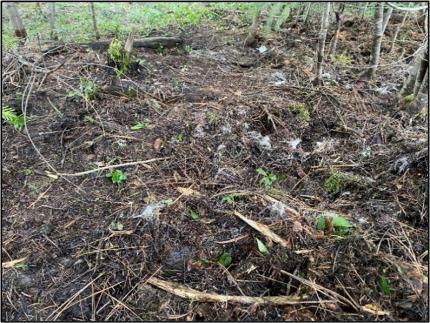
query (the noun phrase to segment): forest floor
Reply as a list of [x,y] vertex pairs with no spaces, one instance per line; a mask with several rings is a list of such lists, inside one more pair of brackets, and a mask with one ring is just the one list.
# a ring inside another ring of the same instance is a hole
[[[407,73],[405,61],[381,69],[373,81],[362,80],[354,66],[367,64],[371,42],[371,22],[352,19],[343,27],[337,53],[347,53],[352,60],[350,65],[335,61],[325,64],[324,86],[313,86],[313,59],[319,32],[310,25],[306,30],[290,21],[280,33],[260,40],[255,48],[242,47],[247,32],[234,17],[226,17],[231,20],[231,30],[218,31],[207,25],[188,31],[183,38],[190,47],[159,50],[137,49],[134,55],[142,61],[123,80],[140,88],[122,95],[105,90],[117,81],[115,71],[107,65],[107,54],[69,45],[47,56],[37,65],[47,68],[64,63],[51,73],[37,72],[32,84],[32,66],[25,63],[39,59],[35,48],[24,48],[17,54],[3,50],[3,103],[18,110],[27,99],[28,130],[37,149],[57,172],[71,174],[115,164],[151,160],[147,163],[120,167],[128,178],[120,184],[113,184],[105,169],[80,176],[57,176],[39,156],[24,130],[20,132],[2,123],[2,320],[404,320],[428,320],[428,194],[428,160],[415,155],[427,146],[428,126],[419,106],[397,104],[396,95]],[[254,299],[226,302],[202,302],[179,293],[181,287],[173,282],[204,293],[257,297],[278,296],[288,304],[278,304],[272,299]],[[388,53],[389,41],[383,47],[381,65],[391,64],[403,49],[405,58],[414,53],[422,35],[412,31],[410,41]],[[82,77],[94,80],[97,87],[97,99],[89,101],[68,94],[78,88]],[[331,220],[339,216],[353,224],[347,232],[338,233]],[[277,176],[265,188],[258,167]],[[281,239],[268,238],[250,219],[264,226]],[[325,230],[316,231],[317,217],[324,216]]]

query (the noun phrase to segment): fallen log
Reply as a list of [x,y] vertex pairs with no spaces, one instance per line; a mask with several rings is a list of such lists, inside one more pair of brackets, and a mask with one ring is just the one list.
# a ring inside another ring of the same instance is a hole
[[[171,48],[176,47],[182,44],[183,40],[177,37],[147,37],[149,38],[138,39],[134,40],[133,45],[134,48],[147,48],[156,49],[161,47],[166,48]],[[81,46],[88,47],[92,49],[107,49],[111,41],[112,40],[106,41],[99,41],[88,43],[78,44]]]

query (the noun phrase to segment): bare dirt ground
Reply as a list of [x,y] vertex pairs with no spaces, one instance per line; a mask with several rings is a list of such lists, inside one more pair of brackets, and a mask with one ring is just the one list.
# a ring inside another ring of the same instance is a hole
[[[311,86],[313,57],[317,42],[317,30],[311,26],[305,29],[291,22],[275,37],[260,40],[256,47],[267,46],[267,53],[241,46],[247,33],[239,21],[231,20],[231,30],[218,31],[206,25],[186,32],[183,40],[194,49],[188,53],[182,48],[165,49],[163,53],[146,49],[136,50],[135,56],[144,61],[122,80],[138,92],[114,93],[110,90],[118,81],[112,68],[107,65],[107,54],[70,46],[46,56],[39,66],[46,68],[65,63],[51,74],[37,73],[27,103],[28,129],[36,148],[58,172],[71,174],[114,164],[157,159],[149,163],[119,168],[128,176],[126,182],[115,186],[102,170],[81,176],[47,176],[48,167],[35,150],[24,131],[18,132],[6,124],[2,124],[2,262],[24,258],[21,264],[2,269],[2,320],[377,320],[428,320],[428,157],[415,155],[427,146],[428,125],[416,107],[399,106],[395,97],[406,72],[403,64],[381,70],[374,81],[360,80],[358,70],[327,62],[325,86]],[[3,101],[19,111],[29,92],[33,68],[27,64],[35,54],[30,51],[17,55],[3,50]],[[151,277],[183,285],[198,291],[226,295],[295,297],[298,303],[289,305],[200,302],[184,298],[149,283]],[[352,20],[343,29],[337,52],[348,52],[354,65],[366,65],[369,56],[371,22]],[[336,213],[354,224],[348,235],[334,236],[329,222],[324,233],[315,229],[316,217]],[[94,79],[99,90],[97,99],[88,102],[67,95],[73,88],[78,89],[81,77]],[[328,193],[323,185],[331,170],[358,176],[359,180],[345,183],[339,193]],[[269,228],[287,242],[284,246],[267,238],[235,215],[235,211]],[[389,54],[383,47],[381,64],[387,64],[404,49],[406,57],[414,52],[421,36],[412,34],[410,42]],[[279,176],[273,187],[264,189],[255,170],[260,167]],[[227,269],[217,262],[223,252],[229,252],[233,261]],[[309,112],[309,120],[291,107],[302,103]],[[146,120],[148,127],[135,131],[129,129],[134,123]],[[264,242],[270,252],[260,253],[255,237]],[[221,201],[227,194],[236,194],[234,204]],[[389,283],[388,293],[379,285],[385,277]],[[199,215],[195,220],[189,215],[192,210]]]

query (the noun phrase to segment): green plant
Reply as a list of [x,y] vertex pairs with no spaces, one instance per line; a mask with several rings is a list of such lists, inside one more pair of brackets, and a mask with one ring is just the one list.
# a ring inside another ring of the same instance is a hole
[[5,107],[2,107],[2,119],[6,121],[10,126],[12,126],[17,130],[21,130],[24,126],[24,116],[22,115],[17,115],[13,109],[7,106],[3,106]]
[[214,125],[218,124],[219,120],[219,118],[217,114],[213,112],[209,111],[205,113],[205,118],[210,125]]
[[[348,220],[341,216],[335,215],[330,219],[333,228],[334,234],[341,236],[348,234],[352,226],[352,225]],[[326,216],[322,215],[321,215],[317,217],[316,222],[316,230],[319,231],[324,231],[326,228]]]
[[84,78],[81,78],[80,81],[81,93],[83,93],[83,96],[85,100],[92,100],[96,99],[97,95],[97,88],[95,84],[92,80]]
[[224,252],[220,257],[218,260],[218,263],[223,266],[226,267],[228,267],[232,262],[232,257],[230,253],[228,252]]
[[142,129],[146,129],[150,127],[151,121],[150,119],[146,118],[145,117],[144,122],[138,122],[133,125],[130,129],[134,131],[140,130]]
[[278,178],[275,174],[268,172],[261,168],[257,168],[256,172],[263,177],[260,180],[260,184],[263,184],[266,189],[270,188],[274,182],[276,182]]
[[26,270],[28,269],[28,265],[24,263],[16,263],[13,267],[18,270]]
[[350,65],[352,61],[350,57],[346,55],[342,54],[341,54],[333,57],[332,60],[333,62],[338,64],[341,65]]
[[118,222],[113,222],[110,224],[110,228],[114,230],[121,231],[123,230],[124,226],[122,223]]
[[125,75],[128,71],[132,62],[131,63],[131,58],[130,54],[124,48],[121,41],[117,38],[114,38],[111,42],[108,49],[108,56],[111,62],[115,65],[117,74],[119,76]]
[[290,104],[289,109],[295,113],[299,114],[300,117],[303,121],[308,122],[310,119],[310,115],[308,110],[305,105],[306,104],[300,103],[295,103],[291,105]]
[[236,200],[239,197],[235,194],[233,193],[225,195],[221,200],[221,203],[226,204],[233,204]]
[[385,296],[389,296],[391,292],[391,290],[389,286],[389,281],[387,277],[386,276],[386,269],[383,269],[383,271],[381,275],[380,276],[379,282],[379,286]]
[[164,46],[160,45],[158,45],[160,46],[156,48],[155,51],[158,55],[162,56],[164,54],[165,50]]
[[167,206],[169,206],[173,204],[173,200],[170,198],[166,199],[161,202],[163,203]]
[[23,172],[25,176],[29,176],[33,175],[33,170],[30,168],[25,168]]
[[408,95],[404,97],[403,98],[404,103],[408,104],[414,101],[415,99],[415,98],[414,94],[409,94],[411,95]]
[[261,239],[256,238],[257,246],[259,251],[264,254],[265,253],[269,253],[269,251],[265,244],[260,240]]
[[191,54],[191,53],[193,50],[192,46],[187,44],[187,45],[184,46],[184,49],[187,54]]
[[120,184],[126,180],[127,178],[127,176],[120,170],[116,170],[114,171],[110,171],[106,176],[111,178],[112,183],[116,184]]
[[194,220],[198,220],[199,218],[199,214],[196,212],[192,210],[190,212],[190,217]]
[[176,140],[179,142],[183,142],[184,140],[184,134],[182,133],[176,135]]
[[85,123],[94,124],[95,124],[95,120],[91,117],[92,116],[86,115],[83,120]]
[[329,174],[329,175],[324,182],[324,186],[325,190],[329,193],[334,193],[334,194],[338,193],[342,190],[343,186],[343,184],[342,177],[340,173],[333,169],[332,169]]

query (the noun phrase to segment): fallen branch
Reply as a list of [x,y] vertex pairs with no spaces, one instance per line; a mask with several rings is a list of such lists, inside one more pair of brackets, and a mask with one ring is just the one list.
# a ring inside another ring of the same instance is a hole
[[233,213],[242,220],[258,231],[262,234],[275,242],[279,243],[282,246],[286,248],[288,247],[288,242],[273,232],[272,232],[268,226],[249,219],[243,215],[236,211]]
[[296,296],[265,296],[261,297],[241,296],[223,295],[211,293],[204,293],[177,283],[165,281],[157,278],[151,277],[146,282],[150,284],[177,296],[195,301],[204,302],[232,302],[244,304],[264,304],[287,305],[310,303],[318,303],[331,302],[329,301],[304,301],[303,299]]

